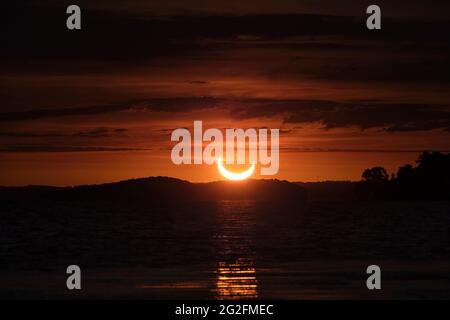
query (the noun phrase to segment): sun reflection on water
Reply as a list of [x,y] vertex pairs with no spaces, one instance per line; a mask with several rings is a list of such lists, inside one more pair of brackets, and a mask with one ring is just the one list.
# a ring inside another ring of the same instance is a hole
[[225,262],[219,262],[217,269],[216,290],[217,298],[222,299],[256,299],[258,296],[258,282],[256,278],[256,271],[255,267],[249,265],[249,263],[254,261],[243,261],[240,258],[236,263],[228,264]]
[[215,284],[213,291],[216,299],[228,299],[232,300],[241,299],[254,299],[258,298],[258,283],[255,262],[255,253],[253,249],[251,234],[251,230],[253,226],[252,203],[246,202],[228,201],[224,201],[220,203],[219,217],[220,221],[220,228],[215,238],[218,251],[217,266],[215,272],[216,277]]

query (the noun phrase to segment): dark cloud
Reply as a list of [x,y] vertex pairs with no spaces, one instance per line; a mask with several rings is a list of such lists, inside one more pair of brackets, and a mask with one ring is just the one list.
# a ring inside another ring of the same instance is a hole
[[[397,85],[412,81],[426,83],[435,82],[446,85],[450,80],[450,47],[446,30],[450,30],[450,21],[422,21],[383,19],[383,30],[369,33],[365,26],[365,13],[358,17],[317,14],[283,13],[264,14],[196,13],[159,14],[149,11],[130,10],[131,2],[123,5],[103,3],[83,6],[83,30],[72,32],[65,28],[65,4],[46,0],[46,6],[26,5],[5,13],[4,28],[0,29],[2,44],[0,59],[3,75],[17,75],[19,80],[1,84],[23,96],[19,76],[36,73],[44,77],[55,73],[93,75],[96,71],[111,72],[124,67],[148,65],[171,71],[191,58],[198,62],[211,61],[220,69],[228,63],[233,66],[236,78],[246,66],[255,68],[256,74],[271,80],[306,77],[334,81],[392,81]],[[237,118],[250,118],[280,116],[287,123],[322,123],[325,129],[354,126],[363,129],[380,127],[387,131],[411,131],[436,129],[440,128],[450,130],[449,106],[436,105],[373,103],[341,103],[332,101],[232,99],[171,97],[167,98],[134,100],[108,104],[53,108],[30,107],[28,111],[0,113],[0,122],[5,123],[54,118],[94,115],[136,110],[167,112],[182,112],[219,107],[230,109],[230,114]],[[206,80],[190,80],[196,66],[182,70],[168,81],[182,82],[207,88],[210,83]],[[90,131],[73,133],[81,137],[102,137],[114,134],[101,127]],[[13,102],[11,106],[4,102],[4,110],[12,110],[17,106],[24,110],[23,102]],[[251,49],[243,57],[229,52],[233,49]],[[160,65],[160,58],[170,62],[167,67]],[[267,65],[267,59],[272,57],[276,63]],[[219,57],[211,54],[218,52],[224,55]],[[84,85],[81,79],[75,85]],[[6,89],[2,96],[9,97]]]
[[83,9],[83,28],[75,33],[65,28],[65,4],[61,4],[57,7],[47,7],[25,6],[15,10],[16,19],[8,18],[2,31],[3,45],[0,56],[3,60],[44,59],[55,59],[68,61],[67,68],[71,66],[70,60],[93,60],[132,63],[159,57],[182,57],[207,50],[221,48],[221,44],[213,41],[205,43],[202,39],[225,40],[233,40],[227,44],[234,46],[257,45],[264,48],[264,42],[256,44],[254,38],[269,42],[266,47],[274,46],[273,40],[285,40],[301,36],[311,39],[319,37],[344,36],[348,41],[344,43],[307,43],[299,44],[288,41],[285,46],[293,48],[312,48],[324,50],[361,47],[356,39],[377,43],[384,41],[412,40],[424,43],[440,41],[447,42],[445,30],[449,30],[450,22],[443,21],[426,22],[383,20],[383,29],[369,36],[365,24],[365,14],[358,17],[311,14],[286,14],[208,15],[182,14],[163,17],[151,14],[143,15],[132,14],[128,11],[118,11]]
[[233,116],[241,119],[263,117],[282,116],[285,123],[319,123],[323,124],[324,129],[328,129],[348,127],[357,127],[361,129],[378,128],[391,132],[398,131],[414,131],[438,129],[445,129],[450,131],[450,105],[442,105],[407,104],[357,103],[345,103],[329,101],[285,100],[247,100],[249,107],[245,108],[241,108],[233,113]]
[[89,130],[77,132],[73,134],[73,136],[80,137],[94,138],[105,137],[110,137],[116,135],[121,135],[127,131],[127,129],[125,128],[113,128],[100,127]]
[[[195,110],[204,110],[214,108],[220,108],[228,110],[231,116],[237,119],[242,119],[280,117],[288,124],[321,123],[324,129],[355,127],[362,129],[377,128],[390,132],[442,129],[450,130],[450,105],[405,104],[354,102],[342,102],[319,100],[281,100],[259,99],[227,99],[208,97],[180,97],[178,98],[161,98],[138,100],[130,102],[101,106],[92,106],[76,108],[36,110],[18,112],[0,113],[0,122],[13,122],[56,117],[101,114],[131,110],[142,110],[164,112],[189,112]],[[74,134],[81,137],[100,137],[112,134],[110,129],[100,127],[84,132]],[[117,129],[116,133],[122,132],[126,129]]]
[[90,130],[73,132],[46,132],[38,131],[40,132],[24,131],[20,131],[12,132],[8,131],[4,132],[0,132],[0,137],[11,138],[48,138],[71,137],[86,137],[91,138],[106,137],[110,137],[116,135],[121,135],[125,133],[129,129],[123,128],[114,128],[98,127]]
[[196,84],[201,85],[210,83],[208,81],[196,80],[189,80],[184,82],[187,82],[185,83],[192,84]]
[[128,129],[124,128],[117,128],[113,129],[114,133],[118,134],[122,134],[128,131]]
[[15,122],[31,120],[35,120],[43,118],[53,118],[75,116],[81,116],[94,115],[134,110],[142,110],[168,112],[186,112],[191,110],[209,108],[214,107],[223,100],[207,97],[202,97],[198,98],[190,97],[183,97],[179,98],[162,98],[135,100],[111,104],[89,106],[52,109],[32,109],[27,111],[15,112],[8,112],[0,113],[0,122]]
[[32,120],[43,118],[54,117],[78,116],[81,115],[90,115],[106,113],[115,112],[123,110],[130,107],[127,104],[127,106],[115,104],[108,105],[101,105],[81,107],[74,107],[54,109],[38,109],[19,112],[8,112],[0,113],[0,122],[10,122]]
[[[72,32],[65,28],[65,5],[52,2],[52,6],[25,6],[10,14],[17,19],[7,18],[4,28],[0,29],[2,44],[0,52],[0,66],[4,75],[58,75],[112,73],[146,68],[166,71],[193,61],[209,62],[217,66],[222,59],[231,63],[238,70],[256,73],[274,80],[281,77],[295,80],[306,77],[323,80],[358,81],[397,81],[425,83],[436,82],[450,82],[450,47],[446,30],[450,30],[450,21],[420,21],[383,19],[383,29],[370,33],[365,27],[365,14],[357,17],[291,13],[287,14],[207,14],[183,13],[168,15],[158,15],[147,12],[138,14],[129,10],[110,10],[106,3],[102,6],[84,6],[82,31]],[[208,85],[207,80],[185,81],[193,85]],[[265,59],[272,55],[278,66],[267,65]],[[239,56],[238,50],[248,50],[245,57]],[[190,75],[180,73],[181,81]],[[166,67],[161,61],[169,62]]]
[[44,138],[65,137],[68,135],[61,133],[51,132],[47,133],[43,132],[35,132],[25,131],[19,132],[0,132],[0,137],[5,138],[37,138],[35,137]]
[[[319,153],[322,152],[334,152],[367,153],[421,153],[425,150],[419,149],[364,149],[358,148],[360,149],[352,148],[318,148],[296,147],[281,147],[280,150],[284,152],[315,152]],[[450,150],[432,150],[435,151],[447,153]]]
[[[370,3],[366,0],[341,0],[337,3],[333,0],[280,0],[276,1],[270,0],[217,0],[213,1],[197,0],[154,0],[150,1],[134,0],[79,0],[75,2],[83,8],[93,8],[117,12],[127,12],[140,16],[148,14],[169,15],[176,13],[183,13],[194,12],[206,14],[222,14],[227,13],[237,15],[253,13],[290,13],[294,12],[313,13],[325,13],[331,15],[348,15],[357,16],[364,12]],[[449,18],[446,14],[450,9],[450,5],[447,0],[434,0],[424,5],[423,0],[377,0],[376,4],[382,8],[384,16],[390,16],[408,18],[412,17],[429,18]],[[61,5],[61,0],[40,0],[39,3],[50,7],[57,7]]]
[[4,146],[0,147],[0,152],[6,153],[11,152],[24,152],[28,153],[33,152],[108,152],[131,151],[147,151],[152,149],[137,148],[117,147],[84,146],[77,146],[55,145],[38,145],[34,144],[28,145],[21,145],[12,145]]
[[297,110],[286,117],[285,120],[288,123],[319,122],[323,124],[325,129],[348,127],[354,126],[362,129],[377,128],[392,132],[397,131],[416,131],[437,129],[441,128],[449,130],[450,126],[450,108],[447,106],[440,109],[434,106],[407,104],[369,105],[349,104],[351,105],[342,105],[332,108],[328,107],[322,108],[316,108],[312,107],[308,109]]

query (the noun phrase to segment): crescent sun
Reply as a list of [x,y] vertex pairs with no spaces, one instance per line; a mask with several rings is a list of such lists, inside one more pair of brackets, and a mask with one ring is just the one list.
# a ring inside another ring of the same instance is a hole
[[222,157],[217,160],[218,169],[221,174],[226,178],[230,180],[238,181],[239,180],[244,180],[251,176],[253,174],[255,167],[255,163],[253,162],[250,168],[245,171],[238,173],[231,172],[226,169],[223,165]]

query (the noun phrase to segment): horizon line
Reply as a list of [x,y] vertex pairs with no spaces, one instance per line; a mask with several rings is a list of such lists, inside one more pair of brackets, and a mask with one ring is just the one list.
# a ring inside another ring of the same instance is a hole
[[130,178],[120,180],[108,181],[96,183],[77,184],[71,185],[59,185],[35,184],[13,185],[0,185],[0,188],[13,188],[36,187],[66,188],[71,188],[87,186],[99,186],[130,181],[137,180],[152,179],[161,178],[177,180],[182,182],[186,182],[192,184],[203,184],[223,182],[231,183],[236,184],[244,183],[250,181],[271,181],[269,180],[283,181],[296,184],[321,183],[332,182],[341,182],[354,183],[362,180],[329,180],[307,181],[293,181],[284,179],[272,178],[263,178],[259,179],[251,178],[244,180],[239,181],[225,180],[195,181],[196,182],[183,179],[170,176],[144,176],[146,177]]

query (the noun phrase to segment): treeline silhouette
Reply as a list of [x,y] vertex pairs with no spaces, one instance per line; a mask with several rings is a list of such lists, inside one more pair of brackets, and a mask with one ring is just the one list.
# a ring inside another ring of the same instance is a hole
[[357,183],[355,190],[357,198],[361,200],[379,199],[380,200],[427,200],[450,201],[450,154],[425,151],[419,156],[415,167],[409,164],[399,167],[398,171],[390,177],[384,167],[375,167],[367,169],[362,173],[362,181]]

